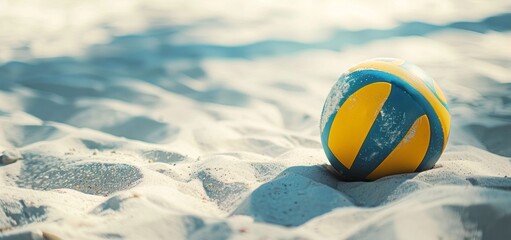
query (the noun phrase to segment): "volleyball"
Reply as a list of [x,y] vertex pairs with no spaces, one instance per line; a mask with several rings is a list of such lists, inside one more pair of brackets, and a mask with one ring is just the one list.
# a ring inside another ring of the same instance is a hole
[[399,59],[387,58],[367,60],[351,68],[340,77],[331,90],[324,104],[320,124],[321,141],[328,160],[342,178],[349,180],[374,180],[389,175],[423,171],[433,168],[446,146],[450,130],[450,117],[446,99],[442,91],[432,78],[416,65]]

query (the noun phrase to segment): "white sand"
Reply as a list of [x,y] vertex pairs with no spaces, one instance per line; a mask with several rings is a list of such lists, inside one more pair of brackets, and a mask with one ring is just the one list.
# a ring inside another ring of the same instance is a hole
[[[511,4],[507,1],[416,1],[410,6],[406,1],[384,2],[376,1],[330,2],[242,3],[226,1],[187,1],[167,3],[158,1],[86,1],[82,3],[55,0],[42,2],[14,1],[0,2],[0,152],[7,151],[0,166],[0,239],[400,239],[505,239],[511,236],[511,27]],[[419,65],[435,78],[447,95],[453,120],[451,137],[447,149],[434,169],[420,173],[391,176],[372,182],[341,182],[329,171],[319,138],[319,121],[324,99],[343,70],[362,60],[381,56],[402,58]]]

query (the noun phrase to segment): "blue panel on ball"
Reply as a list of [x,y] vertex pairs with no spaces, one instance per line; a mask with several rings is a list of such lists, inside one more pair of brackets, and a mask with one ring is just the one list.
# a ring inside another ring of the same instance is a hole
[[425,113],[422,107],[404,90],[396,85],[393,85],[391,93],[389,97],[381,110],[365,140],[351,169],[354,174],[364,179],[369,174],[393,151],[409,130],[417,118]]
[[407,93],[411,95],[415,100],[422,108],[427,115],[430,123],[431,132],[431,136],[428,150],[425,155],[424,159],[416,170],[417,171],[421,171],[431,169],[440,156],[442,152],[443,148],[443,142],[445,137],[442,130],[442,126],[439,119],[437,114],[427,99],[416,89],[410,86],[406,81],[388,73],[376,70],[362,70],[359,72],[377,72],[375,73],[371,73],[381,76],[382,81],[387,81],[400,87],[406,89]]

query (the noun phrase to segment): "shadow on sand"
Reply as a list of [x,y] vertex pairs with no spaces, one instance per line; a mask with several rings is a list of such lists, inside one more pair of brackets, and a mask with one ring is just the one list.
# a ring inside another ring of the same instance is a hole
[[[353,207],[366,208],[378,207],[397,200],[419,190],[428,188],[432,185],[451,185],[455,183],[447,183],[437,182],[432,178],[431,183],[423,180],[414,180],[418,173],[403,174],[387,177],[371,182],[346,182],[341,180],[325,166],[315,166],[301,166],[291,167],[283,171],[275,178],[259,187],[234,211],[232,215],[248,215],[253,217],[256,221],[292,227],[299,226],[316,217],[320,216],[337,208]],[[479,187],[502,190],[511,190],[511,178],[473,176],[456,185],[471,185]]]

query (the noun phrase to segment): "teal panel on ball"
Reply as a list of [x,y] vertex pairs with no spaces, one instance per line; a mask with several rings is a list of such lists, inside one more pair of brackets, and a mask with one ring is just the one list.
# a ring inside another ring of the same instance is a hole
[[[417,118],[425,113],[422,107],[405,91],[401,88],[394,85],[389,97],[383,106],[358,154],[354,164],[351,169],[356,175],[365,177],[370,173],[396,148]],[[395,77],[392,75],[388,75],[384,77]],[[377,75],[386,75],[380,74]]]

